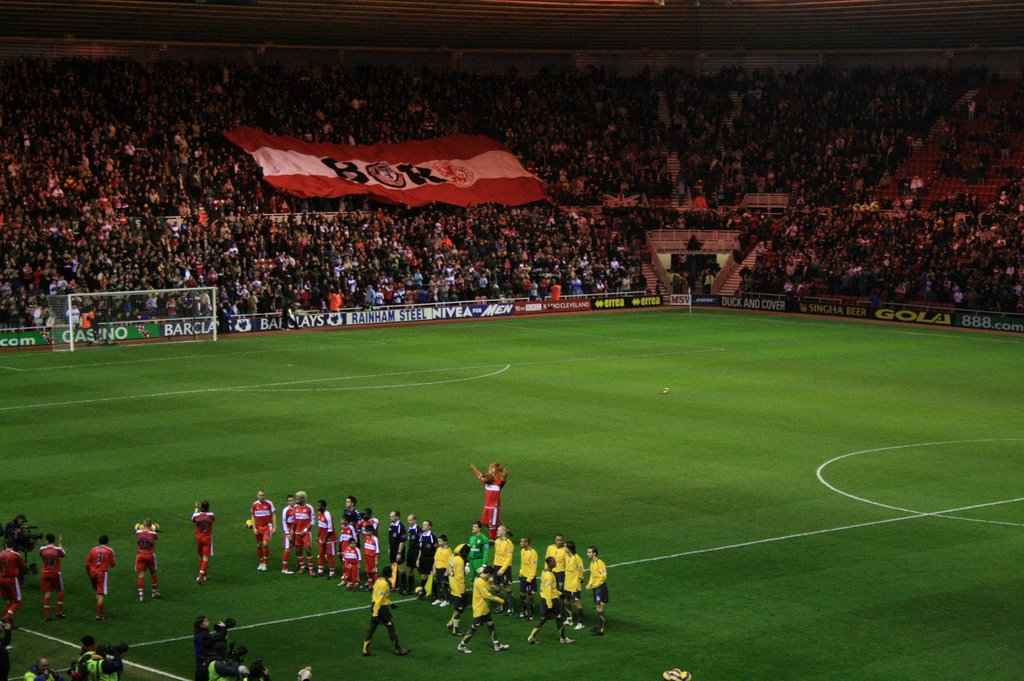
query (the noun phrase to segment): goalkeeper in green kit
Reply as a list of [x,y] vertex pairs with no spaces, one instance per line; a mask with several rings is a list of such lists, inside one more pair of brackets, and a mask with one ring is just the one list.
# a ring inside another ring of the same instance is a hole
[[471,578],[475,580],[479,570],[485,563],[485,554],[488,544],[488,538],[482,534],[482,526],[479,521],[475,521],[472,526],[473,533],[466,542],[470,549],[468,559]]

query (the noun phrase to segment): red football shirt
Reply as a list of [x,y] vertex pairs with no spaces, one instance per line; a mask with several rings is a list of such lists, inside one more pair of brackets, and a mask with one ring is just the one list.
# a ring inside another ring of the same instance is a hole
[[66,553],[63,549],[51,544],[44,546],[39,549],[42,565],[42,571],[44,575],[57,575],[61,570],[61,559],[65,557]]
[[273,518],[275,511],[273,504],[269,501],[260,501],[258,500],[252,503],[251,512],[256,527],[265,527],[269,525],[273,522]]
[[21,572],[26,567],[22,556],[17,552],[11,549],[4,549],[0,554],[0,577],[5,578],[17,578]]
[[90,550],[86,560],[86,570],[91,574],[96,574],[105,572],[116,565],[114,550],[105,545],[98,545]]
[[158,536],[155,531],[142,529],[136,530],[136,539],[138,550],[138,554],[144,556],[152,556],[155,552],[155,548]]
[[195,530],[196,538],[198,539],[211,537],[215,520],[215,514],[208,512],[199,511],[194,513],[192,517],[192,521],[195,526]]
[[501,490],[506,481],[503,479],[494,481],[493,483],[487,483],[481,475],[481,481],[485,487],[485,497],[484,506],[491,508],[500,508],[500,502]]
[[298,504],[293,507],[292,520],[292,531],[296,534],[303,534],[308,532],[315,519],[315,512],[312,506],[308,504]]

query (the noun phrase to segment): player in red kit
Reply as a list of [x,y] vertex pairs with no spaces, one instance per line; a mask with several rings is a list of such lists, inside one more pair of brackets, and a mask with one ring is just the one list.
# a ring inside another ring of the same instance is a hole
[[135,568],[137,575],[137,592],[140,603],[144,599],[145,572],[150,571],[151,598],[159,598],[157,564],[155,549],[158,537],[158,528],[148,516],[135,530],[135,539],[137,546],[137,554],[135,564]]
[[327,500],[320,499],[317,505],[318,545],[317,570],[318,577],[324,575],[325,561],[329,566],[328,578],[334,578],[335,572],[337,545],[337,539],[334,528],[332,515],[327,509]]
[[261,489],[257,494],[257,500],[251,505],[251,522],[256,541],[258,562],[257,570],[266,572],[269,555],[269,541],[275,530],[274,525],[275,508],[272,502],[266,499],[265,491]]
[[0,595],[3,599],[5,604],[2,619],[8,622],[13,622],[14,615],[21,606],[21,590],[18,576],[26,569],[26,564],[20,553],[14,550],[14,541],[9,539],[6,543],[5,549],[0,552]]
[[96,620],[105,620],[104,611],[105,597],[107,593],[107,571],[116,565],[115,552],[107,545],[110,539],[105,535],[101,535],[98,540],[98,545],[89,551],[85,565],[87,573],[96,594]]
[[282,510],[281,515],[281,533],[283,538],[284,548],[282,559],[282,567],[281,572],[284,574],[293,574],[289,567],[292,533],[291,531],[293,520],[295,501],[294,495],[288,494],[286,505]]
[[372,590],[377,578],[377,562],[380,551],[379,541],[375,532],[375,528],[368,524],[363,529],[363,553],[364,563],[367,580],[364,590],[368,591]]
[[306,502],[306,492],[300,491],[296,493],[296,504],[292,510],[291,541],[296,550],[299,574],[306,572],[307,568],[306,564],[308,560],[308,570],[311,575],[316,576],[311,546],[312,542],[312,535],[311,528],[316,519],[316,513],[312,506]]
[[359,585],[359,566],[361,559],[361,555],[355,537],[341,541],[341,552],[344,568],[343,580],[337,586],[344,586],[351,590],[357,589]]
[[199,571],[196,580],[197,584],[201,585],[207,580],[207,569],[209,560],[213,553],[212,541],[213,525],[215,521],[215,515],[209,511],[210,506],[207,500],[196,502],[192,518],[195,528],[196,547],[199,558]]
[[61,561],[66,555],[62,545],[62,537],[56,537],[52,534],[46,534],[47,544],[39,549],[42,566],[42,573],[40,585],[43,597],[44,620],[48,621],[52,619],[51,614],[51,596],[53,591],[57,591],[56,618],[63,618],[64,590],[61,567]]
[[501,524],[500,515],[500,507],[501,491],[507,481],[508,470],[498,461],[490,464],[486,474],[480,472],[475,466],[471,464],[471,469],[485,488],[485,495],[484,506],[481,517],[481,525],[488,527],[488,536],[492,544],[497,535],[497,527]]

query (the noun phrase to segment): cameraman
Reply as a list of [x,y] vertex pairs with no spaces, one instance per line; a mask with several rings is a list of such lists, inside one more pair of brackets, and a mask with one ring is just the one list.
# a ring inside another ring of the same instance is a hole
[[62,673],[51,670],[48,661],[44,658],[39,658],[24,674],[25,681],[65,681]]
[[15,547],[19,547],[29,532],[26,528],[27,522],[27,518],[24,514],[20,514],[11,521],[5,526],[5,539],[13,542]]
[[210,620],[204,616],[198,616],[194,623],[194,651],[196,666],[194,680],[199,681],[206,681],[208,677],[208,664],[214,652],[215,645],[220,642],[226,643],[228,629],[235,625],[235,620],[228,618],[217,623],[213,632],[210,631]]
[[115,646],[99,645],[86,663],[89,678],[93,681],[115,681],[119,679],[124,666],[122,655],[128,651],[128,645],[123,643]]

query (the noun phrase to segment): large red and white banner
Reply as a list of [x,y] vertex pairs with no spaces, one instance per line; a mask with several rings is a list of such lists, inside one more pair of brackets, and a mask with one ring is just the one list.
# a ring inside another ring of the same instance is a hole
[[485,136],[455,135],[405,143],[355,146],[306,142],[292,137],[271,135],[250,127],[240,127],[224,133],[227,138],[253,156],[262,169],[267,182],[278,189],[300,197],[337,197],[356,194],[369,194],[385,201],[413,206],[436,202],[465,206],[487,203],[518,205],[546,199],[542,181],[527,170],[505,146]]

